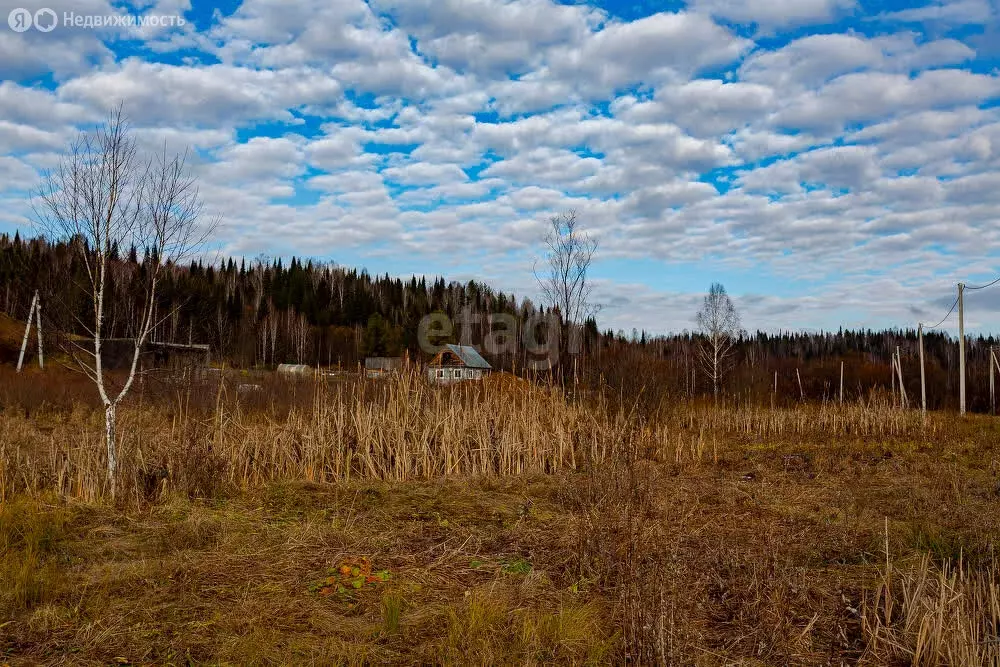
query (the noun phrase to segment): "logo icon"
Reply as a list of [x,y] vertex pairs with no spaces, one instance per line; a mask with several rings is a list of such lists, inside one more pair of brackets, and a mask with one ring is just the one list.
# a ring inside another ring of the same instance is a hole
[[28,30],[32,27],[32,15],[30,11],[23,8],[15,8],[9,13],[8,20],[9,27],[16,32],[22,33]]
[[34,24],[36,29],[41,32],[46,33],[50,32],[55,28],[58,23],[58,18],[56,12],[49,8],[41,8],[34,15]]

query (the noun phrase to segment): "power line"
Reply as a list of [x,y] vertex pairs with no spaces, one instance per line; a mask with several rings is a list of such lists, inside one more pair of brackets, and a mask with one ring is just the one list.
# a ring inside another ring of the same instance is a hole
[[992,286],[1000,282],[1000,276],[997,279],[985,285],[979,286],[970,286],[966,285],[964,289],[971,290],[978,290],[987,288]]
[[954,302],[946,315],[936,324],[932,326],[924,327],[924,329],[933,329],[938,327],[946,321],[954,311],[958,303],[959,299],[957,296]]

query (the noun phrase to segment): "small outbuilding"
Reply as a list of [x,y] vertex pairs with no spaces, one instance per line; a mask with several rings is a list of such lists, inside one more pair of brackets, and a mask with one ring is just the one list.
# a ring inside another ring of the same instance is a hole
[[428,378],[431,382],[443,384],[464,381],[481,379],[492,371],[492,367],[480,354],[474,347],[449,344],[434,357],[428,366]]
[[278,374],[285,375],[296,375],[300,376],[309,374],[313,370],[310,366],[303,364],[294,364],[282,363],[277,366],[276,371]]
[[403,359],[400,357],[369,357],[365,359],[365,373],[367,378],[378,378],[398,372],[403,367]]

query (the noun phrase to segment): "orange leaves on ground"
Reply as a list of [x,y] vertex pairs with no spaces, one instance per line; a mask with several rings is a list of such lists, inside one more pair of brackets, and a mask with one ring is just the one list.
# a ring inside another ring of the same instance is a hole
[[374,571],[370,559],[366,557],[346,558],[335,568],[330,569],[327,576],[319,583],[310,588],[322,596],[328,596],[334,594],[342,596],[348,596],[367,585],[374,586],[389,580],[391,576],[388,570]]

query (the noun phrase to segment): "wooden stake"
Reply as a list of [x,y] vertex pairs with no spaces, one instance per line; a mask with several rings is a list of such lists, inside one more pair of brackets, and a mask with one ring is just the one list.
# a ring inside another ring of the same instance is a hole
[[804,400],[804,392],[802,386],[801,379],[798,368],[796,368],[796,374],[800,391],[800,400]]
[[28,315],[16,370],[18,373],[22,370],[24,357],[35,311],[37,305],[38,295],[37,290],[32,299]]

